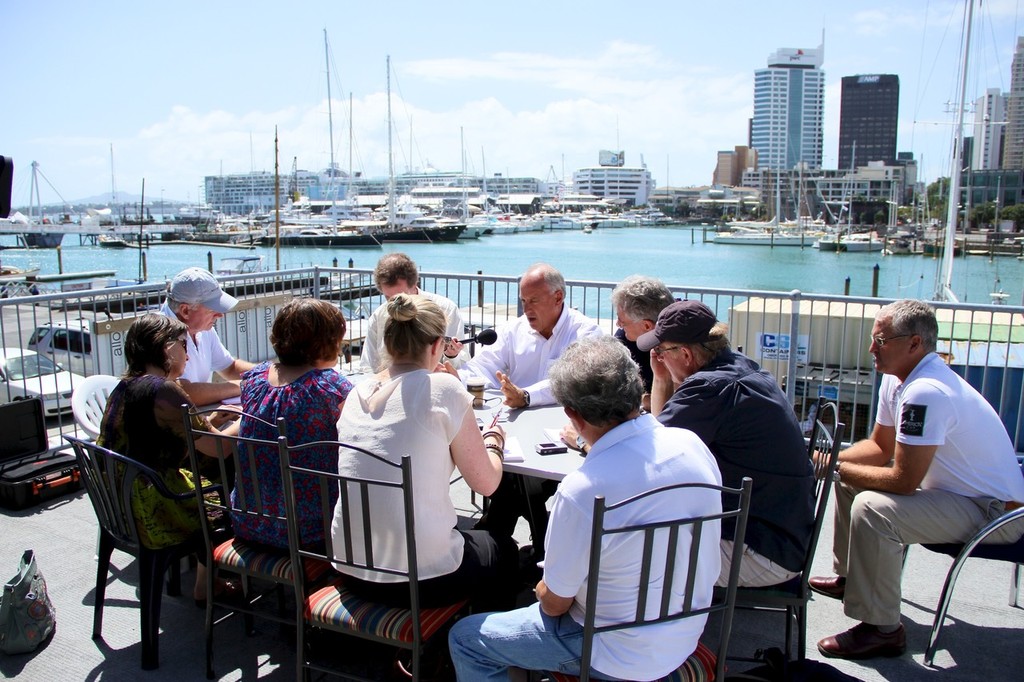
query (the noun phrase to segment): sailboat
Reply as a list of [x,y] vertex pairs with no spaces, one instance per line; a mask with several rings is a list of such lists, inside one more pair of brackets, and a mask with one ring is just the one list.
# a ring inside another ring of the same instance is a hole
[[390,55],[386,58],[387,74],[387,99],[388,151],[389,180],[388,187],[388,215],[386,228],[376,235],[382,242],[415,243],[455,242],[466,228],[466,224],[454,224],[442,223],[432,216],[421,216],[413,219],[408,225],[400,226],[397,216],[392,136],[391,91],[391,78]]
[[[381,223],[372,221],[346,219],[355,214],[355,206],[350,196],[341,202],[337,202],[337,168],[334,158],[333,114],[331,100],[330,53],[327,32],[324,28],[324,48],[327,73],[327,92],[330,158],[329,164],[330,184],[328,190],[330,205],[321,213],[314,216],[305,211],[300,216],[293,212],[288,223],[276,225],[273,234],[264,234],[258,242],[264,246],[326,247],[330,248],[349,247],[379,247],[381,243],[375,231],[380,229]],[[350,151],[349,194],[351,191],[351,114],[350,110]],[[307,207],[312,203],[307,199],[300,204]],[[275,211],[279,222],[281,211],[279,206]],[[289,204],[294,208],[297,202],[293,199]]]
[[781,206],[781,192],[779,175],[776,179],[775,214],[771,222],[735,221],[728,223],[729,232],[716,233],[712,241],[717,244],[785,246],[803,247],[812,245],[816,236],[805,231],[804,226],[800,221],[785,223],[780,222]]

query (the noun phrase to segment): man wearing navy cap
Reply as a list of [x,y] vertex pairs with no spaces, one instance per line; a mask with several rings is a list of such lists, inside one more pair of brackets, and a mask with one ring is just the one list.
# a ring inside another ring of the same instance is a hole
[[[162,314],[179,320],[188,327],[187,359],[184,373],[179,382],[196,405],[214,404],[238,396],[240,392],[238,382],[243,372],[254,367],[252,363],[234,358],[221,341],[214,327],[215,322],[236,306],[238,301],[224,291],[211,273],[201,268],[194,267],[183,270],[174,277],[169,285],[166,299],[160,310]],[[213,372],[217,372],[225,381],[215,383],[211,381]]]
[[[664,425],[689,429],[696,433],[716,456],[726,486],[738,487],[743,476],[753,479],[753,491],[739,584],[754,587],[778,584],[798,576],[804,562],[813,525],[814,477],[801,429],[794,412],[775,379],[752,360],[731,349],[725,325],[718,322],[712,310],[699,301],[685,300],[669,305],[660,313],[654,329],[639,336],[636,344],[641,351],[650,351],[654,376],[651,393],[651,411]],[[722,524],[722,571],[719,584],[724,585],[729,573],[733,526]]]

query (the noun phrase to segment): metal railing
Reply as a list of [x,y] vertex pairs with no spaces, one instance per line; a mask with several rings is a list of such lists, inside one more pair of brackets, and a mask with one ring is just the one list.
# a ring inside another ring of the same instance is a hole
[[[811,424],[811,410],[820,394],[837,401],[851,441],[868,436],[873,424],[878,379],[868,349],[871,326],[878,308],[890,300],[774,291],[697,288],[668,284],[677,297],[700,299],[730,324],[730,342],[776,377],[803,423]],[[124,332],[137,315],[158,309],[165,293],[163,283],[0,299],[0,328],[4,349],[28,348],[36,330],[55,327],[88,332],[89,341],[39,348],[60,364],[81,374],[118,374],[123,370],[122,343]],[[216,325],[224,344],[239,357],[258,362],[273,356],[268,335],[277,309],[293,296],[311,296],[336,302],[349,319],[341,371],[354,371],[353,352],[359,350],[369,315],[384,299],[373,285],[372,270],[313,267],[220,278],[224,287],[242,302]],[[1015,306],[935,303],[940,327],[939,349],[949,364],[985,396],[1001,417],[1018,452],[1024,450],[1024,308]],[[420,288],[446,296],[459,305],[468,334],[503,322],[520,314],[517,277],[431,273],[421,273]],[[567,303],[592,318],[609,334],[615,331],[615,315],[609,299],[616,282],[567,280]],[[0,403],[16,398],[28,388],[45,391],[45,377],[7,381],[0,388]],[[76,432],[68,396],[56,398],[65,410],[49,421],[63,434]]]

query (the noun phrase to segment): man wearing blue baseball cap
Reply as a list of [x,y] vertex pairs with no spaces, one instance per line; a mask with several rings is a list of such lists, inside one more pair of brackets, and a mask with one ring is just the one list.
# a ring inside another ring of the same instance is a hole
[[[640,351],[650,351],[654,378],[651,393],[651,412],[666,426],[685,428],[697,433],[717,459],[725,486],[739,487],[742,477],[749,476],[754,482],[739,584],[754,587],[780,584],[800,574],[813,527],[814,477],[801,430],[794,411],[774,378],[751,359],[731,349],[726,326],[718,321],[713,311],[697,300],[682,300],[663,308],[653,329],[639,336],[636,343]],[[733,526],[722,524],[722,571],[719,584],[724,585],[729,574]]]
[[[159,311],[166,316],[176,318],[188,327],[187,360],[184,373],[179,382],[196,405],[214,404],[239,396],[239,381],[243,372],[253,367],[252,363],[234,358],[221,341],[214,327],[215,322],[237,305],[238,300],[223,291],[219,283],[209,271],[194,266],[179,272],[169,283],[166,299]],[[212,382],[213,372],[217,372],[226,381]]]

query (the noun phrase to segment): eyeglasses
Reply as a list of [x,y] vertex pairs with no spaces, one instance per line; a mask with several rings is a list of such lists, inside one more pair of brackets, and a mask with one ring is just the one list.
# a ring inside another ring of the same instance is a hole
[[667,353],[675,351],[683,347],[682,345],[676,345],[678,346],[664,347],[665,348],[657,347],[653,348],[651,352],[660,357],[661,357]]
[[902,334],[898,335],[894,335],[889,337],[879,336],[872,336],[871,339],[874,345],[880,348],[884,347],[887,343],[895,339],[908,337],[913,335],[911,334]]
[[187,352],[187,340],[184,338],[175,339],[167,342],[167,346],[173,346],[176,344],[180,343],[182,348]]

